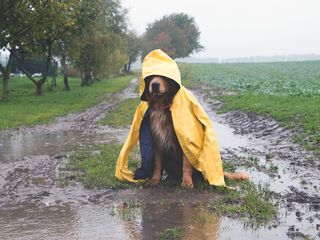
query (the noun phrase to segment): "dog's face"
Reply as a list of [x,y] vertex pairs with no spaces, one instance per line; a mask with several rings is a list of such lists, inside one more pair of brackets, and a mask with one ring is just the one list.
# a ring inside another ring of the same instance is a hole
[[166,92],[167,90],[168,92],[168,81],[164,78],[160,76],[152,76],[152,77],[149,84],[149,93],[155,96],[160,96]]
[[148,89],[147,94],[147,98],[148,102],[151,107],[158,104],[160,105],[165,104],[163,105],[171,104],[174,96],[175,94],[175,87],[173,81],[165,77],[154,75],[146,78],[145,81],[146,85],[146,89]]

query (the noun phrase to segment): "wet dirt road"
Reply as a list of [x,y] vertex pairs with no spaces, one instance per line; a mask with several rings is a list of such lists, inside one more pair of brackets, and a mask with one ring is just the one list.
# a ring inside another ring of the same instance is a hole
[[64,188],[59,185],[59,177],[64,175],[64,166],[68,160],[68,154],[78,147],[101,143],[122,142],[129,129],[116,129],[96,124],[113,107],[126,98],[136,97],[134,91],[137,81],[133,80],[127,89],[119,93],[108,95],[102,103],[81,113],[77,113],[56,119],[53,123],[49,124],[9,131],[0,132],[0,239],[152,239],[156,233],[169,228],[179,227],[186,239],[235,239],[275,239],[318,239],[320,231],[320,203],[319,192],[320,160],[291,142],[292,133],[282,128],[272,119],[236,111],[217,116],[216,111],[222,105],[198,90],[194,92],[214,123],[214,127],[221,147],[223,160],[238,165],[237,169],[251,174],[253,183],[269,184],[271,190],[275,192],[279,208],[278,220],[265,226],[254,229],[244,225],[240,220],[221,217],[208,208],[205,204],[214,204],[217,196],[212,193],[195,189],[191,191],[154,189],[113,190],[109,189],[95,190],[83,189],[79,183]]

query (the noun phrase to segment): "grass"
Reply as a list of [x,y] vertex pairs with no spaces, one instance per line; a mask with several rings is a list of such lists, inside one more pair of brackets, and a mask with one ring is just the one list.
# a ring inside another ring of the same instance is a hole
[[126,87],[133,76],[123,76],[96,82],[88,87],[80,87],[80,80],[75,78],[70,78],[70,83],[71,91],[63,91],[63,81],[60,77],[56,80],[58,85],[54,91],[48,91],[46,85],[44,85],[44,92],[43,96],[35,96],[35,86],[26,77],[12,77],[9,81],[9,99],[5,101],[0,101],[0,130],[17,127],[23,125],[29,126],[41,123],[46,123],[58,116],[65,115],[71,112],[80,111],[101,101],[106,94],[116,92]]
[[105,125],[106,124],[116,128],[125,127],[131,124],[136,108],[140,102],[140,100],[138,99],[127,99],[123,101],[112,110],[108,113],[106,117],[100,121],[100,125],[101,124]]
[[[217,205],[212,209],[216,212],[222,215],[226,215],[237,218],[240,218],[246,222],[254,225],[258,225],[266,223],[276,218],[277,214],[277,208],[272,201],[272,194],[269,190],[268,186],[254,185],[251,181],[238,182],[234,182],[228,181],[227,185],[236,185],[239,189],[236,191],[230,191],[224,194]],[[222,191],[226,191],[223,188]]]
[[182,239],[183,237],[183,232],[181,228],[179,227],[173,227],[175,228],[170,228],[160,232],[156,232],[155,237],[156,240],[175,240]]
[[[117,189],[130,188],[138,185],[118,181],[114,175],[116,167],[116,162],[121,148],[121,144],[108,144],[106,145],[98,145],[78,150],[71,155],[67,168],[72,171],[76,171],[76,180],[82,182],[86,188],[110,188]],[[134,171],[137,168],[140,161],[140,152],[136,147],[131,154],[129,158],[129,168]]]

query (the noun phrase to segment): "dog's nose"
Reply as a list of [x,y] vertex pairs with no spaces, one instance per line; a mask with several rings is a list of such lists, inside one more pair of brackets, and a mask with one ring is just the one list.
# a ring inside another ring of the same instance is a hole
[[159,90],[160,84],[156,82],[152,83],[152,88],[153,92],[159,92]]

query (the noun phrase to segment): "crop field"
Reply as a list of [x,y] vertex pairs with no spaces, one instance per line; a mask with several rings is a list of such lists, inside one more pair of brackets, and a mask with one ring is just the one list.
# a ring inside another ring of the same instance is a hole
[[224,89],[235,94],[224,96],[215,97],[225,102],[221,112],[236,110],[247,111],[269,116],[279,121],[282,125],[295,131],[295,140],[306,148],[320,154],[319,145],[320,147],[320,61],[307,61],[304,62],[254,63],[222,64],[181,64],[180,67],[182,74],[182,78],[190,78],[194,81],[204,83],[215,88]]
[[188,64],[193,80],[195,80],[210,84],[223,88],[236,91],[248,91],[256,94],[279,95],[307,95],[320,94],[320,61],[311,61],[309,62],[296,62],[262,63],[248,63],[226,64]]

